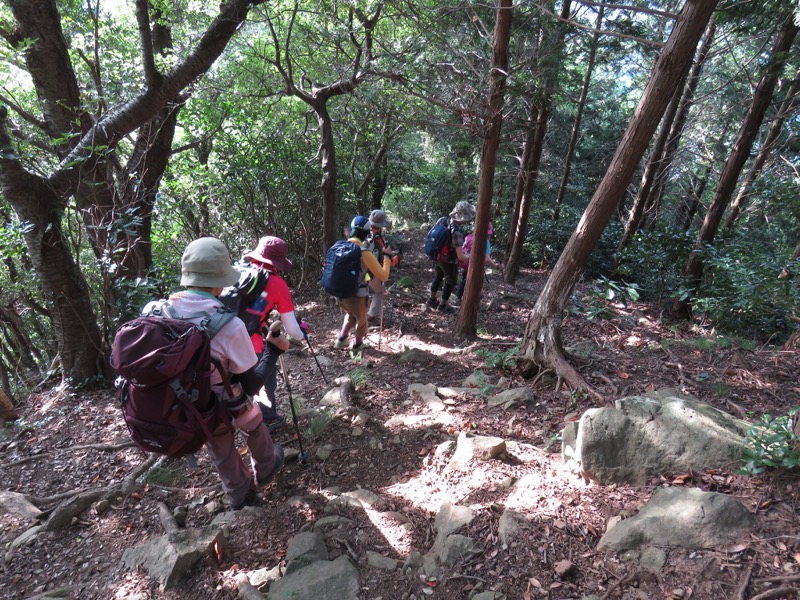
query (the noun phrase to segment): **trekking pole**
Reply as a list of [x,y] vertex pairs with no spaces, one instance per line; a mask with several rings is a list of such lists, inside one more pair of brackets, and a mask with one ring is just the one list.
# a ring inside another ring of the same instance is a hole
[[292,415],[292,419],[296,433],[300,452],[298,456],[299,462],[304,464],[307,460],[307,456],[304,449],[298,423],[297,416],[293,402],[291,388],[289,383],[288,376],[283,357],[281,354],[279,358],[283,375],[284,383],[286,387],[290,408]]
[[[292,418],[298,441],[299,451],[298,459],[300,463],[306,463],[307,457],[303,447],[301,434],[299,428],[296,411],[293,402],[292,394],[287,372],[285,365],[283,354],[279,355],[279,361],[281,366],[281,370],[283,374],[284,383],[286,387]],[[280,334],[280,327],[276,327],[275,330],[270,329],[270,335],[277,338]]]
[[[308,334],[303,330],[304,338],[320,372],[324,381],[326,385],[329,385],[329,382],[313,349],[308,338]],[[301,320],[301,326],[304,322],[304,320]]]
[[381,300],[380,326],[379,329],[379,337],[377,349],[380,350],[381,346],[384,321],[384,310],[386,298],[386,292],[384,283],[382,283],[382,290],[383,294]]

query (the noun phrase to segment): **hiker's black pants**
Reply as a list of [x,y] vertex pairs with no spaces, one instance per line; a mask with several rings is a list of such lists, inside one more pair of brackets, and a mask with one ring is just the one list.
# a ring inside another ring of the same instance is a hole
[[278,414],[276,409],[277,403],[275,393],[277,386],[277,374],[279,357],[281,353],[270,351],[275,347],[267,343],[264,352],[259,357],[259,362],[256,367],[256,372],[258,376],[263,382],[264,391],[270,403],[269,407],[259,401],[259,405],[266,420],[277,418]]
[[458,270],[457,263],[444,261],[437,261],[435,268],[434,277],[431,287],[431,298],[436,298],[439,288],[442,287],[442,303],[446,303],[450,296],[457,282]]

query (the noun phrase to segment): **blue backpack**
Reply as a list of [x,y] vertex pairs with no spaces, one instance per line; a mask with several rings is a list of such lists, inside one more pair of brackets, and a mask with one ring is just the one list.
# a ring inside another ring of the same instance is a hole
[[441,217],[430,230],[427,235],[425,246],[425,253],[431,260],[438,260],[439,256],[448,246],[450,239],[450,230],[447,217]]
[[349,298],[355,296],[358,291],[361,273],[361,246],[348,240],[339,240],[327,251],[321,283],[327,293],[338,298]]

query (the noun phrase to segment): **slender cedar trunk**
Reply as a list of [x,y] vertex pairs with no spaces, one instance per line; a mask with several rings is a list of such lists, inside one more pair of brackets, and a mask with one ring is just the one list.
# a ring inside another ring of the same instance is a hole
[[682,92],[684,80],[683,76],[673,95],[666,112],[658,135],[643,173],[638,192],[631,207],[617,251],[619,254],[639,230],[653,184],[655,175],[661,162],[663,151],[677,111]]
[[677,208],[673,224],[684,231],[688,231],[698,211],[699,206],[718,156],[724,150],[724,143],[730,127],[730,123],[726,122],[717,138],[711,147],[710,152],[704,157],[702,168],[695,171],[692,175],[688,188],[687,195]]
[[536,113],[536,121],[533,128],[532,149],[529,155],[529,164],[525,167],[524,184],[520,200],[519,212],[515,229],[516,233],[512,247],[506,257],[506,263],[504,267],[504,282],[514,285],[519,272],[528,225],[532,202],[533,190],[538,174],[549,115],[548,102],[539,107]]
[[505,86],[508,70],[508,55],[512,18],[512,0],[497,0],[496,9],[496,21],[493,41],[487,121],[482,152],[473,247],[463,299],[454,328],[454,337],[462,339],[475,337],[477,332],[476,326],[480,292],[482,288],[484,276],[485,252],[490,211],[493,195],[493,185],[502,119]]
[[526,135],[522,150],[522,154],[519,160],[519,168],[516,179],[516,184],[513,207],[504,256],[508,257],[514,245],[517,236],[525,234],[519,227],[519,217],[528,182],[532,181],[531,172],[532,157],[535,145],[536,129],[535,125],[538,114],[538,109],[532,101],[528,107],[528,116],[525,129]]
[[761,172],[767,160],[771,155],[782,129],[786,116],[790,113],[797,94],[800,89],[800,69],[795,74],[791,85],[782,104],[776,114],[772,122],[767,135],[737,194],[732,204],[725,223],[726,229],[732,229],[739,218],[749,195],[754,182]]
[[560,210],[568,185],[572,162],[577,144],[582,117],[589,91],[596,55],[604,13],[604,6],[599,6],[597,18],[587,61],[585,75],[577,108],[567,152],[564,170],[556,199],[553,214],[553,220],[558,221],[560,217]]
[[[678,150],[681,138],[687,122],[690,109],[693,105],[695,92],[704,66],[714,39],[716,30],[716,22],[713,16],[706,31],[701,46],[691,70],[685,86],[679,109],[668,138],[667,146],[664,152],[664,158],[660,163],[658,171],[655,177],[656,189],[651,195],[654,207],[660,207],[666,189],[666,185],[670,175],[674,158]],[[651,229],[655,225],[656,219],[651,217],[647,225]]]
[[[775,38],[768,63],[764,74],[756,87],[751,104],[744,118],[731,154],[723,169],[713,198],[694,246],[697,251],[691,252],[684,270],[684,275],[692,287],[697,288],[702,280],[703,262],[699,250],[713,241],[725,210],[730,200],[743,167],[748,158],[757,134],[773,96],[775,86],[779,78],[798,30],[793,13],[784,17],[782,29]],[[690,298],[674,300],[672,310],[676,317],[688,318],[690,314]]]
[[561,326],[566,302],[602,232],[619,204],[658,125],[675,88],[682,77],[716,4],[716,0],[688,0],[676,21],[635,112],[620,142],[606,173],[549,277],[528,320],[520,353],[521,374],[528,378],[543,369],[553,369],[559,378],[574,387],[584,387],[596,394],[564,357],[561,341]]
[[[532,203],[533,190],[538,174],[547,126],[550,112],[549,108],[555,92],[557,77],[552,74],[561,67],[559,60],[567,27],[560,23],[552,46],[557,54],[554,61],[556,67],[551,67],[546,74],[549,80],[540,92],[541,96],[535,103],[536,112],[529,115],[529,123],[533,123],[533,130],[526,140],[527,147],[529,139],[532,145],[530,150],[526,147],[527,160],[521,164],[521,169],[525,169],[525,173],[521,175],[523,185],[522,194],[518,202],[519,210],[509,230],[514,232],[513,240],[507,252],[504,270],[504,280],[511,285],[515,284],[519,271]],[[571,5],[570,0],[563,0],[559,18],[562,24],[568,21]]]

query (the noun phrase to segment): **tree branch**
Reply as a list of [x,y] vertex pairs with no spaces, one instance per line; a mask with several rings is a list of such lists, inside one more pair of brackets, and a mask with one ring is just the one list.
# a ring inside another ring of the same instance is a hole
[[162,77],[157,68],[155,62],[152,34],[150,27],[149,8],[149,0],[136,0],[136,16],[141,44],[143,69],[147,86],[154,88],[158,86]]

